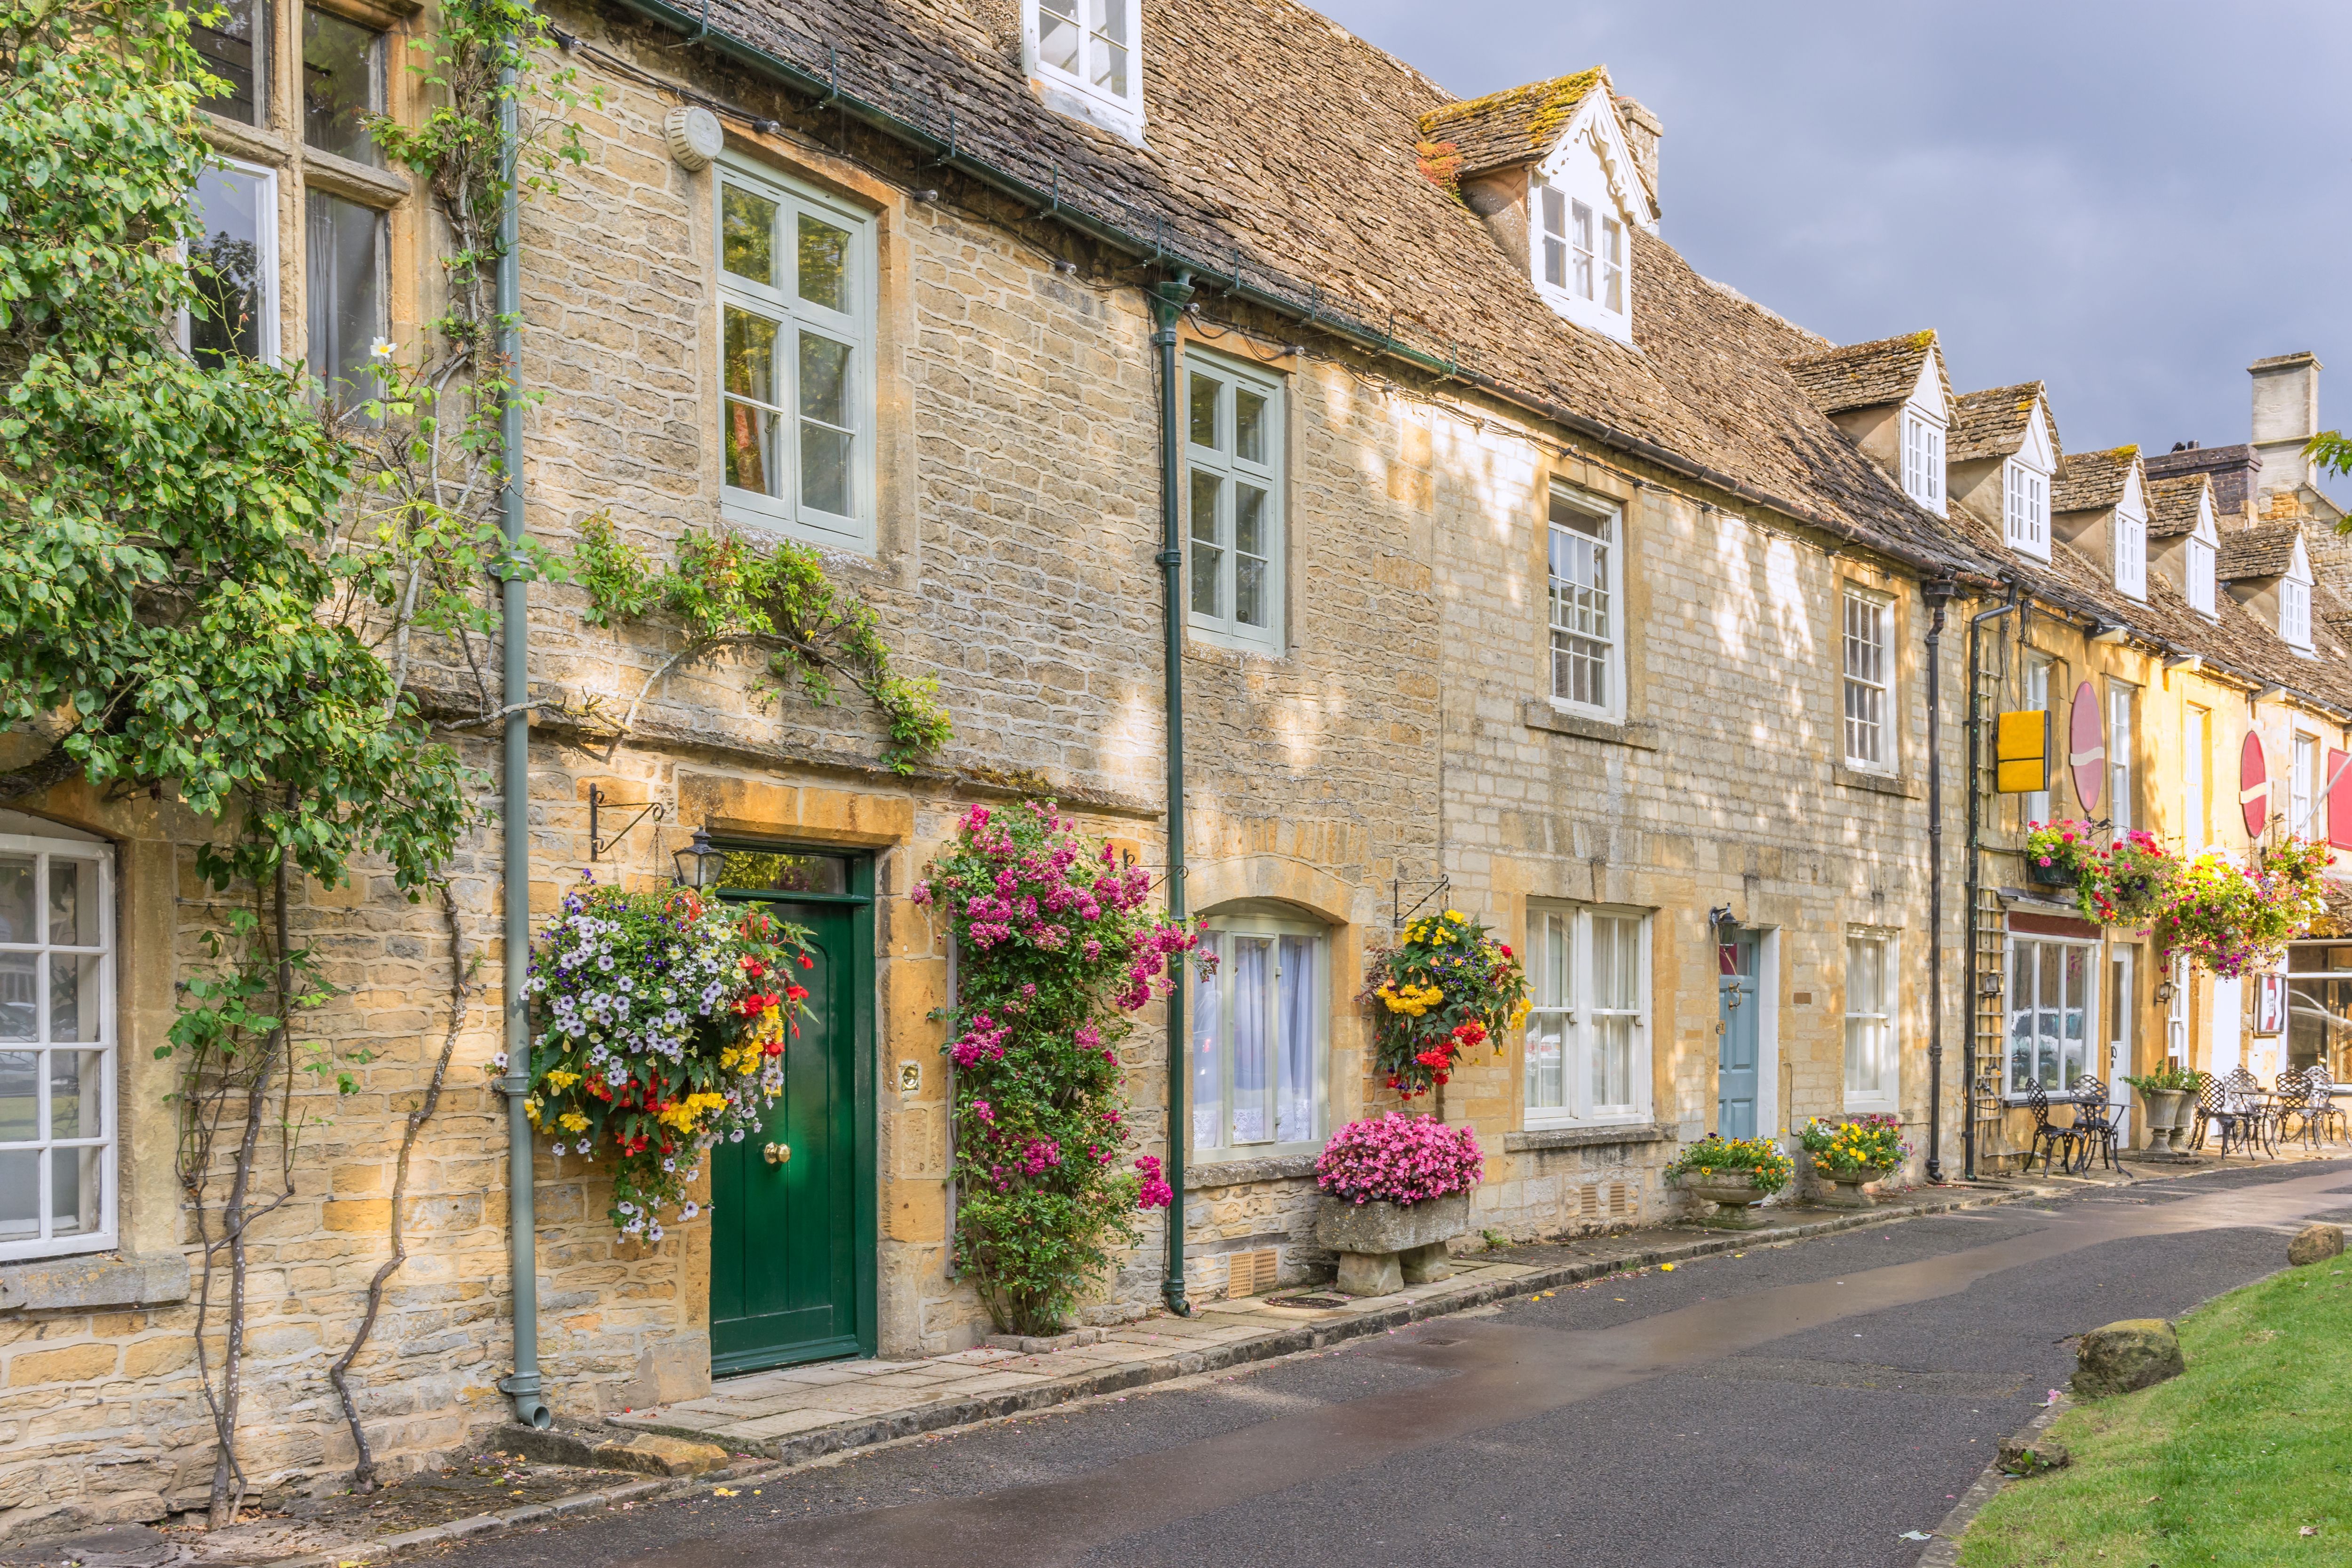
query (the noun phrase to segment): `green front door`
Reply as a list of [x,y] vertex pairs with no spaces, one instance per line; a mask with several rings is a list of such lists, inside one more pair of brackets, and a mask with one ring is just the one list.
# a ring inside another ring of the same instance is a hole
[[714,1148],[710,1319],[714,1373],[723,1374],[798,1362],[871,1352],[871,1333],[861,1308],[861,1275],[871,1278],[858,1201],[860,1170],[870,1166],[870,1152],[862,1151],[860,1105],[871,1089],[858,1081],[859,1042],[869,1010],[860,1005],[861,978],[871,971],[855,943],[862,931],[870,939],[870,904],[844,899],[805,902],[772,897],[761,900],[778,918],[808,928],[814,967],[798,976],[810,989],[809,1015],[784,1053],[784,1087],[760,1131]]

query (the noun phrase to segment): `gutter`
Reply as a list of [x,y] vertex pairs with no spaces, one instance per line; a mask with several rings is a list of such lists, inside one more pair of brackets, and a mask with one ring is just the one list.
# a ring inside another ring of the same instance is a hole
[[1968,1022],[1963,1048],[1963,1179],[1978,1180],[1975,1105],[1976,1061],[1976,1022],[1980,984],[1977,924],[1982,886],[1980,758],[1982,721],[1979,688],[1981,627],[1987,622],[2016,612],[2023,601],[2021,586],[2011,580],[2007,602],[1972,616],[1968,626],[1968,710],[1967,909],[1966,1016]]
[[[1186,915],[1182,660],[1187,610],[1183,584],[1181,395],[1178,323],[1193,296],[1189,274],[1180,271],[1172,281],[1160,283],[1148,292],[1156,325],[1150,340],[1157,352],[1160,384],[1160,459],[1163,542],[1156,559],[1161,569],[1164,594],[1165,700],[1167,734],[1167,899],[1170,920],[1181,923]],[[1186,971],[1180,956],[1175,962],[1166,1009],[1167,1102],[1164,1176],[1173,1194],[1164,1219],[1165,1252],[1161,1294],[1170,1310],[1181,1318],[1193,1315],[1185,1293],[1185,1239]]]
[[1929,1010],[1927,1141],[1925,1172],[1930,1184],[1943,1182],[1940,1133],[1943,1050],[1943,974],[1942,791],[1943,774],[1940,744],[1940,638],[1945,626],[1947,604],[1955,588],[1948,578],[1924,583],[1923,595],[1932,614],[1926,637],[1928,775],[1927,779],[1929,931]]
[[[1047,191],[960,149],[952,134],[945,139],[841,88],[839,80],[709,26],[708,16],[661,0],[615,0],[615,4],[779,82],[926,155],[924,168],[947,167],[1146,266],[1208,279],[1224,294],[1312,326],[1375,358],[1387,358],[1481,393],[1633,458],[1881,555],[1926,576],[1953,575],[1957,563],[1915,552],[1553,402],[1461,365],[1458,360],[1414,350],[1388,335],[1244,281],[1236,268],[1229,273],[1171,245],[1166,233],[1144,237],[1066,205],[1058,191]],[[1961,570],[1960,579],[1975,586],[1994,587],[1994,578]]]
[[530,915],[529,772],[528,580],[519,555],[526,530],[522,475],[522,404],[519,392],[520,320],[519,264],[520,189],[515,179],[518,153],[516,73],[510,65],[501,71],[498,155],[503,187],[496,284],[503,381],[499,394],[501,443],[500,510],[509,558],[501,580],[504,731],[501,816],[504,915],[502,980],[507,1069],[496,1086],[507,1096],[514,1367],[496,1386],[510,1398],[517,1421],[534,1429],[551,1427],[553,1415],[542,1397],[539,1361],[532,1131],[526,1112],[530,1044],[524,987],[530,941]]

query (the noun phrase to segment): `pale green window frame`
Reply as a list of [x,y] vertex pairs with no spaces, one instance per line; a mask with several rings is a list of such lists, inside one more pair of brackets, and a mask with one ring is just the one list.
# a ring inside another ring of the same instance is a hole
[[1244,651],[1278,656],[1284,650],[1287,541],[1284,500],[1285,386],[1282,379],[1188,348],[1182,364],[1186,474],[1181,498],[1185,514],[1185,587],[1190,628],[1208,640]]

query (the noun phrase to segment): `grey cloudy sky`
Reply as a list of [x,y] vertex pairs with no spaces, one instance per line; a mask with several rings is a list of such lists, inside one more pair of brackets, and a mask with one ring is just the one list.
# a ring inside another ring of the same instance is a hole
[[1842,343],[1934,326],[1959,391],[2044,378],[2068,448],[2245,440],[2252,359],[2310,348],[2331,368],[2322,383],[2322,423],[2352,423],[2352,5],[2269,0],[2257,4],[1927,4],[1816,0],[1803,5],[1698,0],[1307,0],[1351,31],[1410,61],[1455,93],[1468,97],[1600,63],[1662,119],[1662,232],[1703,272]]

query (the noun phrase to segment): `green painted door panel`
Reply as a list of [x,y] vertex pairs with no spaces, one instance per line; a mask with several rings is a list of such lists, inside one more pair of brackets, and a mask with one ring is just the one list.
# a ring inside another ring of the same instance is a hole
[[[854,912],[845,905],[771,902],[771,913],[809,929],[814,966],[799,976],[811,992],[800,1035],[786,1044],[783,1094],[772,1105],[761,1132],[714,1148],[710,1317],[715,1374],[858,1353],[856,1189],[856,1151]],[[790,1155],[771,1163],[764,1152],[772,1143]]]

